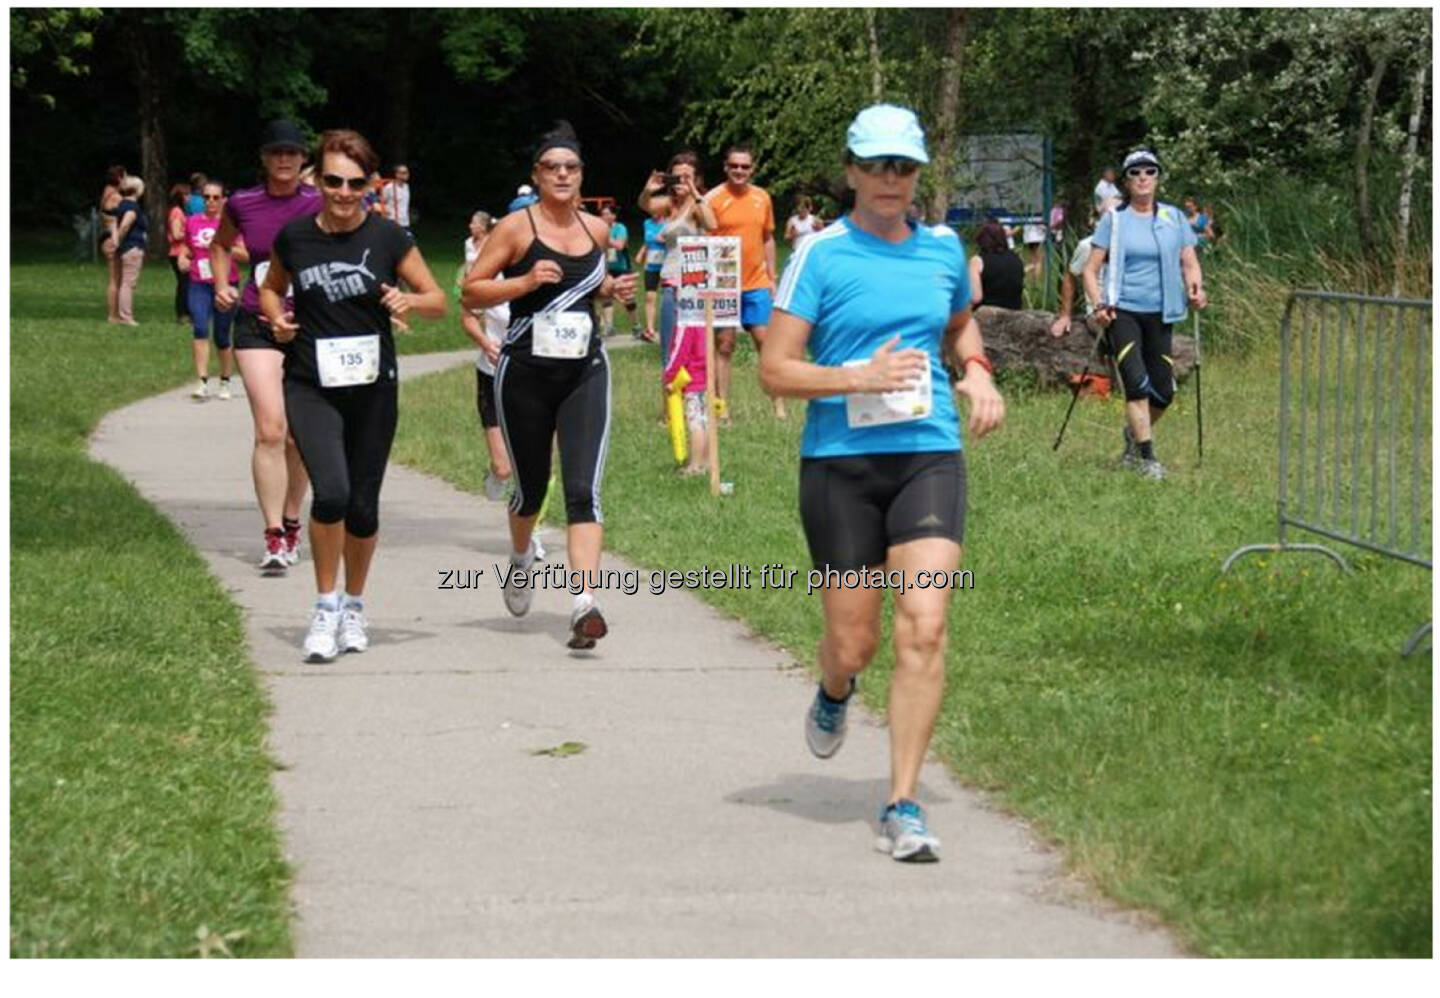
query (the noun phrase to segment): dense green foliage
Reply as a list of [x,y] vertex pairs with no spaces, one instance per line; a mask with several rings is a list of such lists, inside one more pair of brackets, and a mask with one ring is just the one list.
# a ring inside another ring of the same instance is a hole
[[[254,176],[254,140],[266,118],[285,112],[314,129],[350,124],[374,139],[387,165],[405,159],[413,165],[419,212],[458,218],[477,205],[500,210],[528,174],[531,142],[556,117],[571,118],[588,147],[586,193],[615,195],[627,207],[647,172],[681,142],[698,148],[718,180],[718,157],[731,141],[753,142],[761,160],[756,180],[780,195],[782,212],[798,191],[840,194],[839,158],[845,126],[858,107],[878,97],[914,105],[938,139],[948,100],[954,107],[953,134],[1034,129],[1054,139],[1057,190],[1079,226],[1099,168],[1139,141],[1153,142],[1167,160],[1170,195],[1192,194],[1219,207],[1278,185],[1300,184],[1333,205],[1332,217],[1356,217],[1364,186],[1375,236],[1366,252],[1374,264],[1391,251],[1414,69],[1429,63],[1430,15],[1424,9],[803,9],[382,9],[329,11],[322,20],[277,9],[187,9],[12,13],[12,128],[18,137],[11,208],[20,219],[58,221],[92,203],[106,163],[141,164],[137,111],[148,87],[163,99],[163,147],[147,163],[152,196],[196,168],[240,184]],[[1421,99],[1414,218],[1430,217],[1430,104],[1428,83]],[[945,202],[954,174],[931,170],[923,182]],[[1352,225],[1346,241],[1309,248],[1343,256],[1360,251]],[[1425,224],[1410,233],[1416,245],[1429,244]]]

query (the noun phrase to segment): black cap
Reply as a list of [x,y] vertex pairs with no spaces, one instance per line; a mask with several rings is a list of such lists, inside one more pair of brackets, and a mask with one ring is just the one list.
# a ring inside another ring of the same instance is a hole
[[295,124],[287,120],[275,120],[268,124],[264,133],[259,151],[264,152],[279,148],[292,148],[304,151],[308,150],[308,143],[303,133]]

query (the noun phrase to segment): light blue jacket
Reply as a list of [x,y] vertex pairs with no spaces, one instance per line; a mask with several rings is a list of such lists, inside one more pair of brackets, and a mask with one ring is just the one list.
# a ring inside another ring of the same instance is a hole
[[[1162,322],[1175,324],[1187,316],[1188,302],[1180,261],[1180,252],[1186,246],[1195,246],[1195,235],[1183,212],[1175,206],[1156,201],[1151,221],[1151,229],[1160,247]],[[1119,212],[1129,210],[1124,206],[1117,206],[1106,213],[1096,231],[1093,244],[1107,249],[1107,279],[1102,286],[1102,304],[1115,305],[1120,301],[1126,274],[1124,241],[1118,237],[1120,232]]]

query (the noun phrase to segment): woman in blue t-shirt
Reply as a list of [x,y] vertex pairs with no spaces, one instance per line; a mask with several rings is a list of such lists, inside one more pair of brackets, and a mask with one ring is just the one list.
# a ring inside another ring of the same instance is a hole
[[[1165,478],[1165,469],[1155,457],[1151,429],[1172,402],[1175,388],[1171,350],[1173,324],[1184,319],[1188,304],[1202,310],[1207,304],[1196,249],[1196,234],[1178,207],[1156,201],[1161,166],[1154,151],[1142,148],[1130,152],[1123,164],[1125,193],[1120,205],[1106,212],[1097,227],[1084,275],[1087,297],[1101,303],[1092,314],[1097,323],[1108,330],[1108,343],[1120,372],[1126,396],[1126,423],[1121,464],[1154,481]],[[1098,274],[1106,267],[1106,278],[1103,289]]]
[[953,389],[970,399],[969,431],[978,438],[1000,425],[1005,414],[971,309],[965,250],[954,231],[907,221],[921,165],[928,162],[923,131],[912,111],[884,103],[862,110],[847,131],[846,175],[856,195],[854,211],[811,238],[790,258],[779,288],[759,375],[767,394],[810,399],[801,447],[800,512],[822,596],[825,627],[817,655],[822,677],[804,724],[808,746],[821,759],[835,754],[844,738],[846,708],[858,675],[872,659],[879,639],[883,590],[894,588],[895,668],[890,692],[891,788],[881,816],[882,845],[896,860],[923,861],[938,859],[938,846],[914,797],[943,692],[946,612],[960,559],[965,507],[965,470],[949,369],[963,375]]

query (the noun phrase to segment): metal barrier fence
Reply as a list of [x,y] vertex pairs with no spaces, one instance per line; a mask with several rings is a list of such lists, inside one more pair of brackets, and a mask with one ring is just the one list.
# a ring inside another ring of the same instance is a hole
[[[1327,556],[1348,573],[1351,569],[1339,552],[1321,543],[1291,543],[1286,532],[1292,528],[1432,569],[1431,444],[1431,302],[1314,291],[1293,291],[1282,318],[1279,429],[1278,543],[1244,545],[1223,561],[1222,573],[1247,552],[1309,551]],[[1406,641],[1405,654],[1411,654],[1432,628],[1428,620]]]

